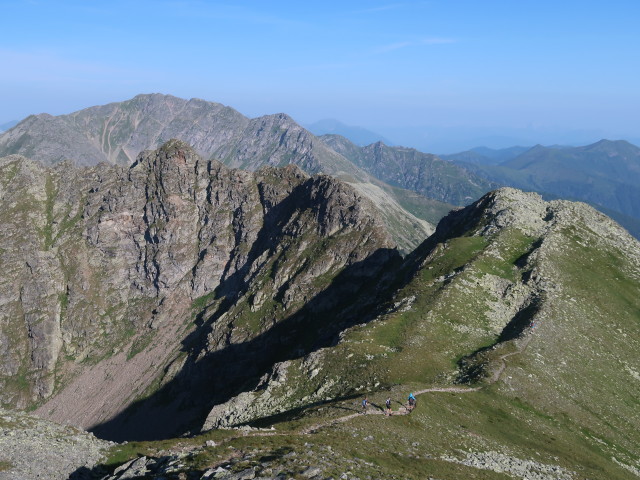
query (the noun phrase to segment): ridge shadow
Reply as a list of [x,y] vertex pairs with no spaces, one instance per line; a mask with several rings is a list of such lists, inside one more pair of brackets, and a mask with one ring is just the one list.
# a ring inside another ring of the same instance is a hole
[[[300,310],[277,323],[268,330],[242,343],[231,344],[198,358],[213,324],[232,307],[239,296],[225,297],[216,312],[206,320],[202,319],[191,334],[183,340],[181,350],[187,357],[183,367],[175,377],[147,398],[135,402],[112,419],[88,429],[100,438],[116,441],[129,441],[160,440],[200,431],[211,408],[215,405],[223,403],[245,391],[253,391],[259,388],[262,378],[270,373],[275,363],[296,359],[322,348],[337,345],[341,331],[355,325],[366,323],[375,317],[390,294],[388,287],[391,281],[392,264],[397,264],[402,260],[396,250],[381,248],[365,259],[347,267],[337,275],[330,285],[305,304]],[[237,277],[228,279],[237,285]],[[230,285],[221,285],[222,292]]]

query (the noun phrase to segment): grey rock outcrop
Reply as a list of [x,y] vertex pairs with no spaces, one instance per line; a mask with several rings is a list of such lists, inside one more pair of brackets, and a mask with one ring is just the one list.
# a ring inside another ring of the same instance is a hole
[[32,480],[39,479],[66,480],[75,472],[83,470],[88,471],[101,461],[106,451],[113,444],[96,438],[92,435],[74,428],[55,424],[21,412],[0,409],[0,462],[4,462],[5,469],[0,469],[0,480]]

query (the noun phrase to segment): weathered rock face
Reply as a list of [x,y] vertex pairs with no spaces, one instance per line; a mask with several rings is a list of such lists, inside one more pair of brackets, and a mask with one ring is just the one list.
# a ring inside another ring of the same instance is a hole
[[51,165],[67,159],[82,165],[95,165],[101,162],[119,164],[127,166],[134,162],[141,150],[158,147],[171,138],[188,139],[195,149],[208,157],[222,144],[228,142],[248,125],[249,120],[238,112],[222,105],[197,99],[185,100],[170,96],[154,94],[150,95],[139,95],[127,102],[98,106],[61,116],[53,116],[46,114],[32,115],[24,120],[14,129],[2,135],[0,146],[1,155],[18,154],[37,160],[47,165]]
[[[0,159],[0,195],[3,229],[0,246],[3,270],[0,276],[0,364],[1,402],[20,407],[41,403],[40,414],[87,428],[112,417],[138,397],[146,395],[190,365],[227,346],[247,342],[299,311],[311,299],[317,298],[341,274],[354,288],[399,256],[370,203],[349,186],[326,176],[310,177],[292,165],[283,169],[268,168],[252,173],[230,169],[215,161],[205,161],[183,142],[171,141],[157,151],[143,152],[130,168],[102,164],[92,168],[76,168],[66,162],[50,169],[19,156]],[[326,311],[343,298],[338,294],[315,301],[317,311]],[[199,369],[198,376],[215,375],[215,361],[209,369]],[[251,323],[236,321],[244,311],[251,313]],[[326,320],[331,332],[339,327]]]
[[412,249],[433,231],[433,225],[427,220],[432,218],[428,209],[416,202],[410,213],[402,205],[397,192],[331,149],[285,114],[271,115],[250,119],[229,107],[197,99],[186,100],[167,95],[139,95],[128,101],[88,108],[68,115],[54,116],[42,114],[29,117],[9,131],[0,135],[0,155],[19,154],[50,166],[67,159],[75,164],[92,166],[102,162],[130,166],[140,151],[157,148],[169,139],[179,139],[191,145],[196,152],[206,159],[214,158],[231,167],[254,171],[265,166],[296,165],[309,174],[325,173],[352,183],[382,212],[382,218],[398,245],[407,251]]

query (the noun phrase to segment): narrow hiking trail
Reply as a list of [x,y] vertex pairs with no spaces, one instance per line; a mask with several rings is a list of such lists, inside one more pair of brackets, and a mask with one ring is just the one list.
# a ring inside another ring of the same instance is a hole
[[[519,348],[515,351],[504,354],[498,357],[500,365],[493,373],[483,386],[471,387],[431,387],[413,392],[415,396],[422,395],[426,393],[456,393],[465,394],[475,392],[495,383],[499,380],[507,366],[506,359],[514,355],[523,353],[528,346],[533,336],[530,331]],[[321,429],[345,422],[363,415],[361,411],[314,425],[301,430],[298,434],[304,435],[314,433]],[[410,413],[406,406],[402,405],[398,411],[393,411],[391,416],[406,415]],[[378,408],[377,406],[376,410],[368,410],[366,414],[369,415],[374,414],[383,415],[385,411]]]
[[[501,355],[497,359],[500,363],[499,367],[493,372],[484,385],[475,387],[432,387],[419,390],[414,392],[414,397],[428,393],[454,393],[465,394],[479,391],[488,386],[496,383],[501,377],[507,365],[506,359],[514,355],[520,354],[525,351],[533,337],[532,332],[529,332],[519,348],[515,351]],[[315,433],[319,430],[339,424],[364,415],[385,415],[385,410],[375,405],[374,408],[368,408],[365,413],[361,412],[357,412],[306,427],[297,432],[291,432],[283,433],[272,431],[247,431],[243,434],[228,438],[223,442],[227,442],[240,437],[255,436],[299,435],[307,435]],[[410,413],[406,406],[402,405],[397,411],[392,411],[391,416],[406,415]]]
[[[249,437],[302,436],[311,435],[323,429],[340,424],[365,415],[385,415],[384,408],[372,403],[365,413],[359,411],[302,428],[297,431],[284,432],[274,430],[261,430],[249,429],[241,431],[236,434],[216,442],[212,446],[220,446],[229,443],[237,439]],[[506,359],[510,357],[524,352],[532,339],[533,335],[530,331],[517,350],[497,357],[500,364],[482,386],[472,387],[461,387],[457,386],[443,387],[431,387],[413,392],[415,396],[431,393],[449,393],[466,394],[480,391],[488,386],[496,383],[501,377],[507,366]],[[212,469],[220,466],[234,458],[241,457],[245,453],[240,449],[233,448],[229,453],[212,464]],[[164,455],[175,453],[185,453],[184,446],[179,444],[167,450],[160,452]],[[393,411],[391,416],[406,415],[411,414],[405,405],[401,405],[398,410]],[[193,451],[193,446],[186,448]]]
[[[368,408],[366,413],[359,411],[305,427],[293,432],[281,432],[274,430],[256,430],[248,429],[216,442],[215,446],[223,445],[240,438],[255,437],[292,436],[290,435],[304,436],[311,435],[325,428],[340,424],[365,415],[385,415],[385,410],[379,406],[372,404],[372,408]],[[523,340],[518,349],[512,352],[501,355],[496,359],[500,364],[482,386],[472,387],[432,387],[414,391],[414,396],[430,393],[449,393],[466,394],[480,391],[488,386],[496,383],[501,377],[507,366],[506,359],[514,355],[520,354],[525,351],[533,337],[530,331]],[[243,454],[241,450],[234,449],[231,453],[216,462],[215,466],[221,465],[233,458]],[[168,450],[161,451],[162,454],[183,453],[185,445],[178,444]],[[391,416],[406,415],[410,413],[405,405],[401,405],[399,409],[392,412]],[[193,447],[187,447],[187,451],[194,448]]]

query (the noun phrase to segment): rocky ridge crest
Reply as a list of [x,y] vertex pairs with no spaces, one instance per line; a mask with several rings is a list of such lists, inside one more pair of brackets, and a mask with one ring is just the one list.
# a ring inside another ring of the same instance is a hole
[[[309,177],[296,167],[267,168],[254,173],[231,169],[213,160],[204,160],[183,142],[170,141],[157,151],[143,152],[130,168],[104,165],[79,169],[63,163],[51,169],[16,155],[0,160],[2,220],[6,228],[0,249],[3,260],[0,347],[2,353],[2,403],[19,407],[40,404],[39,415],[88,428],[114,416],[138,397],[166,382],[204,354],[246,342],[301,309],[341,273],[355,285],[399,255],[370,203],[349,186],[324,175]],[[315,309],[328,308],[339,296],[316,302]],[[251,315],[251,323],[233,321],[243,312]],[[199,328],[205,332],[188,341],[192,328]],[[209,332],[208,348],[195,347]]]

